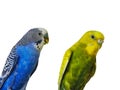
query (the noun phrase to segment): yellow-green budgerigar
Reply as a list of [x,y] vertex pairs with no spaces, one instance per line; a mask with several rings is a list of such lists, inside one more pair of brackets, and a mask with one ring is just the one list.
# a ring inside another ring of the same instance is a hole
[[100,32],[95,30],[91,30],[87,32],[76,42],[76,43],[65,52],[61,66],[59,74],[58,86],[58,90],[83,90],[86,84],[94,74],[96,69],[96,56],[98,51],[101,47],[104,40],[104,35]]

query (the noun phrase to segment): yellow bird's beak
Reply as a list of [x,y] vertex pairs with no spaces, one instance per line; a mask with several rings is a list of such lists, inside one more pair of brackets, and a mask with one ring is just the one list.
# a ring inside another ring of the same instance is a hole
[[98,44],[102,45],[102,44],[104,41],[100,39],[98,39]]

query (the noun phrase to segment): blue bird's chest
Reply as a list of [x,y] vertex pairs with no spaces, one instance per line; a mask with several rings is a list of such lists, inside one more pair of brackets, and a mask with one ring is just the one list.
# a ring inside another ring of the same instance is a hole
[[18,66],[17,64],[16,68],[16,72],[20,74],[19,75],[27,77],[30,75],[31,75],[32,71],[33,72],[37,65],[39,56],[39,53],[34,47],[30,46],[26,47],[22,46],[24,47],[20,47],[17,52],[18,52],[19,56]]
[[39,57],[40,51],[39,51],[34,47],[35,46],[31,44],[27,46],[20,46],[16,47],[16,52],[18,56],[18,61],[17,59],[16,65],[13,70],[14,71],[10,74],[9,78],[7,78],[6,82],[5,82],[3,87],[2,90],[7,90],[7,88],[13,88],[9,90],[21,90],[24,85],[26,85],[30,77],[33,73],[35,70],[37,66]]

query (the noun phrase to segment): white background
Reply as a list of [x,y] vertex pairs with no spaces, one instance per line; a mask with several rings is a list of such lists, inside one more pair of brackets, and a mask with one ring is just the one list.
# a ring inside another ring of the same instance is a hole
[[11,49],[20,38],[30,29],[36,27],[42,27],[47,29],[49,33],[49,36],[50,40],[49,44],[45,45],[41,53],[39,64],[37,69],[33,76],[31,78],[28,84],[27,89],[28,90],[57,90],[58,86],[57,85],[58,76],[60,67],[64,53],[68,48],[72,45],[87,31],[92,29],[101,31],[105,36],[105,40],[103,45],[100,51],[98,52],[97,57],[97,69],[94,77],[90,80],[88,84],[86,85],[85,90],[120,90],[120,52],[120,16],[120,5],[119,0],[1,0],[0,3],[0,72],[1,72],[7,57]]

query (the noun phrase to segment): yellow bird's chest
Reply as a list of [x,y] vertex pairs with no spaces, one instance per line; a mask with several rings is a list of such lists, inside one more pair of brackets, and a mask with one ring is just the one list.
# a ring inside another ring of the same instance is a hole
[[[65,84],[68,83],[69,88],[77,87],[75,88],[82,86],[79,84],[84,83],[85,80],[87,83],[87,79],[88,80],[90,75],[92,71],[92,68],[95,62],[95,61],[96,60],[92,61],[93,58],[87,54],[87,52],[83,50],[84,51],[80,50],[82,51],[80,52],[73,53],[73,54],[69,63],[69,67],[68,65],[67,70],[64,77],[64,82]],[[80,49],[75,49],[78,50]]]

